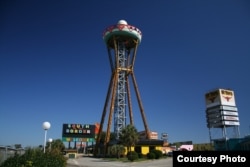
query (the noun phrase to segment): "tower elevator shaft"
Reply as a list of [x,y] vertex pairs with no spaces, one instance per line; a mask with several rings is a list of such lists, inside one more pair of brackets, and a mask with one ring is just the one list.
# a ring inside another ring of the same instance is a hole
[[118,49],[117,60],[118,64],[116,65],[116,69],[121,69],[118,73],[117,94],[116,92],[114,114],[114,130],[115,136],[117,140],[119,139],[119,135],[124,127],[126,126],[126,96],[127,92],[126,87],[126,70],[121,70],[123,69],[127,69],[126,65],[127,63],[127,52],[123,41],[118,41],[118,45],[117,51]]

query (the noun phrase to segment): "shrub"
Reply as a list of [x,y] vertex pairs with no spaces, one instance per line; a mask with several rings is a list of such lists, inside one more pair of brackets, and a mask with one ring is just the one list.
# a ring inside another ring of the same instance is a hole
[[153,151],[149,151],[155,154],[155,159],[158,159],[162,157],[163,156],[162,151],[158,150],[151,150]]
[[127,153],[128,160],[133,161],[138,159],[138,156],[137,152],[133,151]]
[[138,153],[138,158],[145,158],[145,155],[141,153]]
[[155,153],[151,152],[150,152],[148,153],[147,154],[147,158],[150,159],[155,159]]
[[29,149],[22,155],[16,155],[13,157],[8,158],[8,159],[1,164],[0,167],[36,167],[55,166],[66,167],[66,158],[62,155],[54,152],[50,152],[44,153],[39,149]]
[[19,160],[20,156],[18,155],[14,155],[16,156],[10,157],[1,164],[0,167],[15,167],[20,166],[19,163],[20,165]]

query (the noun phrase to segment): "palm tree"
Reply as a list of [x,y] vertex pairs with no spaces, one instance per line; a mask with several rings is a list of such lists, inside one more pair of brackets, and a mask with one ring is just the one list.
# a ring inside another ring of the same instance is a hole
[[61,139],[55,139],[57,140],[53,140],[50,144],[48,141],[47,144],[48,149],[49,148],[51,143],[51,150],[51,151],[58,152],[59,153],[65,149],[65,146]]
[[125,149],[123,145],[116,144],[112,146],[111,147],[111,154],[114,155],[119,159],[121,155],[123,155],[125,153]]
[[122,130],[122,131],[120,135],[120,141],[123,145],[127,147],[128,152],[131,152],[131,147],[134,146],[135,146],[135,145],[138,141],[139,140],[139,136],[137,130],[134,126],[129,124],[130,125],[128,125],[123,129]]
[[[106,134],[106,133],[104,130],[102,133],[101,131],[100,143],[102,143],[103,144],[105,140]],[[115,140],[115,134],[113,131],[110,135],[110,141],[111,141]]]
[[[98,151],[101,155],[102,153],[105,157],[105,155],[107,151],[104,147],[104,144],[105,138],[107,134],[105,131],[102,131],[100,134],[100,142],[99,143],[100,145],[94,149],[98,149],[96,150],[94,150],[95,157],[96,155],[97,153],[98,155]],[[113,141],[115,138],[115,133],[112,132],[110,135],[110,141]],[[98,150],[99,149],[99,152]]]

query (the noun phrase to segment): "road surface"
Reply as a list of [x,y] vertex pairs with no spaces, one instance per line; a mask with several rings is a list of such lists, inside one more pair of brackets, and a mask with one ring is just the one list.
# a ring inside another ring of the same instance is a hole
[[173,166],[172,159],[172,158],[161,159],[157,160],[150,160],[138,162],[128,162],[110,161],[99,158],[85,157],[78,157],[80,158],[72,159],[68,159],[67,163],[67,167],[171,167]]

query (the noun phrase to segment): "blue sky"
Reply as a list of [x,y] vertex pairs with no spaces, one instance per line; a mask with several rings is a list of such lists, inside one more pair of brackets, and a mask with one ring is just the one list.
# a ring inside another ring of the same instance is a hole
[[[63,123],[74,123],[93,124],[100,121],[111,73],[106,47],[102,37],[103,29],[116,23],[123,18],[130,24],[139,28],[143,32],[142,41],[138,49],[134,70],[141,95],[142,101],[150,130],[160,133],[168,132],[170,142],[191,140],[196,143],[208,142],[209,138],[205,115],[205,93],[216,88],[230,88],[235,91],[236,104],[239,110],[240,130],[242,136],[250,132],[250,86],[250,64],[250,3],[246,0],[233,1],[229,0],[193,1],[178,0],[140,1],[129,0],[125,1],[82,1],[78,0],[52,1],[45,0],[41,1],[0,1],[0,126],[0,145],[11,145],[19,143],[25,146],[34,146],[43,144],[44,137],[43,122],[48,121],[52,124],[48,132],[48,137],[56,139],[61,137]],[[139,110],[135,105],[133,109],[137,130],[143,130],[142,120],[139,114]],[[133,100],[134,105],[138,104]]]

